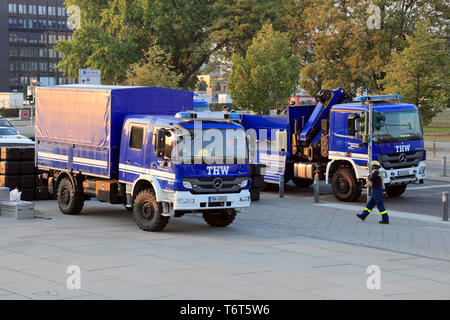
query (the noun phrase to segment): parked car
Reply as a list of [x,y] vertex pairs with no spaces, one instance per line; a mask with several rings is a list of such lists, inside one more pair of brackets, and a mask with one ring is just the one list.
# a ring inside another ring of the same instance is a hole
[[14,127],[8,120],[0,117],[0,127]]
[[[0,127],[0,147],[7,146],[34,146],[34,141],[31,140],[25,136],[21,135],[15,128],[11,126],[6,126],[8,127]],[[5,119],[0,119],[0,120],[4,120]]]

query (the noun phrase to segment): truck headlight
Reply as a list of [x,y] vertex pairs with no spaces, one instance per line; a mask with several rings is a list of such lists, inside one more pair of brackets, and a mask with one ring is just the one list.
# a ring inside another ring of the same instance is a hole
[[419,174],[423,175],[424,173],[425,175],[426,167],[424,166],[419,169]]
[[250,201],[250,197],[248,196],[244,196],[246,197],[240,197],[240,201],[242,202],[246,202]]
[[193,187],[191,183],[187,181],[183,181],[182,184],[184,188],[188,189],[192,189]]
[[245,188],[248,184],[248,179],[246,179],[242,181],[239,186],[242,188]]
[[388,176],[387,172],[386,171],[382,171],[382,174],[383,178],[387,178]]

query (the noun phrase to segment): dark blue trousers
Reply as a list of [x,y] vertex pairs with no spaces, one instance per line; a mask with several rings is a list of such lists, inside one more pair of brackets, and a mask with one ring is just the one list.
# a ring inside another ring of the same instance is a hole
[[373,190],[372,196],[370,198],[362,214],[365,217],[367,217],[375,206],[376,205],[382,216],[382,220],[385,221],[389,221],[389,217],[383,201],[383,192],[385,192],[381,189],[375,189],[377,190]]

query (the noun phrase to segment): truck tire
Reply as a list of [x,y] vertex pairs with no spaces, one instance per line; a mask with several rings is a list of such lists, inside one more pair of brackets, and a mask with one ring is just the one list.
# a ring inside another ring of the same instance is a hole
[[136,197],[133,204],[133,212],[134,218],[137,224],[142,230],[147,231],[155,232],[163,230],[168,223],[170,217],[165,217],[161,215],[161,206],[157,202],[155,196],[149,188],[140,192]]
[[58,191],[57,196],[59,208],[62,213],[70,215],[75,215],[79,214],[82,210],[84,203],[84,198],[82,193],[76,191],[70,179],[66,177],[61,180],[58,186]]
[[332,176],[332,189],[335,196],[338,200],[346,202],[353,202],[359,199],[361,193],[361,189],[359,184],[351,169],[345,168],[339,170]]
[[314,181],[312,180],[300,178],[292,178],[292,180],[297,187],[300,188],[306,188],[313,184]]
[[203,217],[204,219],[210,226],[215,227],[225,227],[231,224],[234,220],[236,215],[236,211],[233,209],[231,209],[219,214],[215,214],[203,213]]
[[260,200],[260,190],[252,190],[251,188],[250,193],[250,197],[251,201],[256,201]]
[[387,186],[386,188],[386,192],[389,197],[396,197],[402,195],[405,191],[407,187],[406,183],[405,185],[401,185]]

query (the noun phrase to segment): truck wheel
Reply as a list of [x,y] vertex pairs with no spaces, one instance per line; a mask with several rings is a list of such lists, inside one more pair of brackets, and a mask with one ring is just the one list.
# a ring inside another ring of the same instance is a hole
[[347,168],[343,168],[338,170],[333,176],[332,181],[332,189],[335,196],[338,200],[346,202],[350,202],[355,201],[359,199],[361,193],[361,189],[359,184],[356,178],[351,170]]
[[234,220],[236,215],[236,210],[232,209],[219,214],[215,214],[203,213],[203,217],[206,222],[211,226],[216,227],[225,227],[231,224]]
[[401,185],[389,186],[386,187],[386,192],[389,197],[396,197],[402,195],[405,191],[407,187],[406,183],[405,185]]
[[250,197],[251,201],[256,201],[260,200],[260,191],[258,190],[252,190],[251,188],[250,193]]
[[75,191],[75,187],[72,184],[71,180],[68,178],[63,178],[58,186],[58,191],[57,195],[58,203],[60,210],[65,214],[71,215],[75,215],[79,214],[82,210],[84,203],[84,198],[82,193]]
[[136,197],[133,204],[133,212],[134,218],[137,224],[142,230],[155,232],[163,230],[169,221],[169,217],[165,217],[161,215],[161,206],[158,204],[154,195],[149,189],[147,189],[140,192]]
[[298,178],[292,178],[292,180],[297,187],[300,188],[306,188],[313,184],[314,181],[313,180]]

